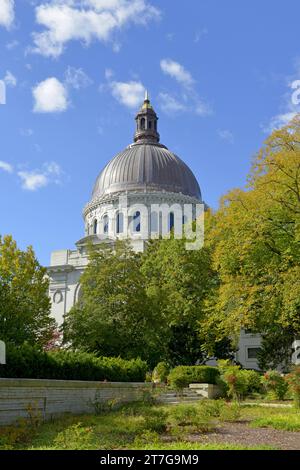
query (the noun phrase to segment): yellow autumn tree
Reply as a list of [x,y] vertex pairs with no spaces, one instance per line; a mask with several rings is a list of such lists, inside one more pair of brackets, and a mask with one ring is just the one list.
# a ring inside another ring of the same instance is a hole
[[207,243],[213,250],[213,264],[219,275],[219,284],[214,293],[207,302],[207,316],[202,328],[205,333],[214,330],[219,338],[227,336],[237,339],[242,327],[270,335],[275,331],[289,334],[291,338],[300,334],[300,117],[296,117],[288,126],[272,133],[256,157],[245,190],[237,189],[230,192],[222,199],[219,210],[213,215],[207,218]]

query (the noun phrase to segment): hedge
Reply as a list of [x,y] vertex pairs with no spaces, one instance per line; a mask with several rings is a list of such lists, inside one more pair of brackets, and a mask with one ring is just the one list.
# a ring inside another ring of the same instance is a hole
[[218,369],[214,367],[206,366],[180,366],[173,368],[168,377],[168,382],[170,386],[176,389],[181,389],[188,386],[191,383],[201,383],[216,384],[219,378],[220,374]]
[[43,352],[34,347],[27,345],[20,347],[15,347],[11,345],[7,345],[7,365],[0,365],[0,377],[13,378],[54,379],[65,380],[118,381],[123,382],[144,382],[148,368],[147,363],[139,359],[126,360],[116,357],[98,357],[94,354],[82,352],[74,352],[61,350],[54,352]]

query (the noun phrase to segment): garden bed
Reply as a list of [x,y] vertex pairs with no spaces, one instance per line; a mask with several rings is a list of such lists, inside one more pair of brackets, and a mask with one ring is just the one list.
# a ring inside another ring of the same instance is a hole
[[38,418],[33,415],[29,423],[22,422],[17,426],[0,429],[0,449],[50,450],[59,449],[77,450],[150,449],[190,450],[194,449],[213,450],[229,449],[236,450],[258,449],[265,450],[300,450],[300,412],[292,408],[287,409],[240,406],[235,403],[227,403],[217,400],[203,400],[202,403],[191,405],[175,405],[171,407],[155,406],[145,403],[127,405],[117,409],[104,411],[97,415],[67,416],[48,423],[39,423]]

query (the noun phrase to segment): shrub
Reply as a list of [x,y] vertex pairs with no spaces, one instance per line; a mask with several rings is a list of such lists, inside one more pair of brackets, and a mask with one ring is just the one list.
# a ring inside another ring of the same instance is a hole
[[190,431],[203,432],[207,432],[213,429],[214,425],[211,417],[205,414],[201,408],[191,405],[186,405],[182,404],[174,407],[169,412],[169,418],[171,425],[171,432],[177,431],[178,435],[178,427],[183,431],[181,432]]
[[224,403],[223,407],[221,408],[220,417],[220,421],[229,422],[234,422],[238,421],[241,415],[241,408],[240,404],[236,402],[231,402],[233,403]]
[[216,384],[219,377],[219,372],[217,368],[208,366],[179,366],[172,369],[168,377],[168,382],[171,387],[178,390],[182,389],[192,383],[203,383]]
[[165,362],[161,362],[159,363],[158,363],[153,372],[152,377],[152,381],[156,383],[166,383],[170,370],[170,369],[169,365]]
[[222,421],[226,421],[233,422],[238,420],[241,414],[241,409],[240,405],[236,402],[229,403],[221,399],[217,400],[204,400],[200,403],[200,407],[201,411],[205,416],[213,418],[218,418]]
[[294,402],[296,408],[300,408],[300,366],[295,366],[290,373],[286,376],[286,380],[288,384],[290,390],[293,396]]
[[246,394],[249,395],[257,393],[262,393],[263,391],[261,380],[262,377],[260,373],[254,370],[241,370],[242,375],[243,375],[246,382]]
[[284,399],[288,389],[288,384],[285,380],[284,378],[278,371],[274,370],[271,370],[266,372],[262,378],[262,383],[264,386],[269,395],[270,396],[278,400],[282,400]]
[[73,380],[110,381],[130,382],[134,381],[139,382],[144,382],[147,370],[147,364],[140,359],[126,360],[115,357],[110,358],[104,357],[98,357],[92,353],[78,352],[74,352],[62,350],[54,352],[44,352],[26,344],[21,347],[15,347],[11,345],[7,345],[7,365],[0,367],[0,377],[21,378],[48,379]]
[[222,379],[225,383],[227,387],[227,395],[235,400],[239,400],[245,396],[247,391],[247,380],[244,371],[240,370],[240,366],[232,365],[225,368],[221,376]]
[[216,418],[220,417],[223,408],[225,404],[224,400],[220,399],[218,400],[201,400],[199,404],[199,405],[201,409],[202,413],[209,417],[213,417]]

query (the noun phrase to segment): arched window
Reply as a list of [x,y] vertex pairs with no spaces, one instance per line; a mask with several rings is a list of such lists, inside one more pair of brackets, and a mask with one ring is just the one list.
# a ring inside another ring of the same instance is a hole
[[134,232],[140,232],[141,230],[141,215],[139,211],[138,211],[134,214],[133,219],[133,228]]
[[104,215],[103,218],[103,233],[106,234],[108,233],[109,229],[109,220],[108,215]]
[[124,229],[124,216],[122,212],[121,212],[117,214],[116,225],[116,233],[118,234],[123,233]]
[[170,213],[169,214],[169,231],[171,231],[174,227],[174,220],[175,222],[174,213],[172,212]]
[[151,212],[150,219],[150,231],[153,233],[158,233],[159,231],[159,222],[158,213],[156,212]]
[[93,234],[97,234],[98,227],[98,223],[97,219],[95,219],[93,225]]
[[141,130],[145,130],[145,118],[142,118],[141,121]]
[[149,121],[148,126],[149,129],[152,129],[152,121]]

